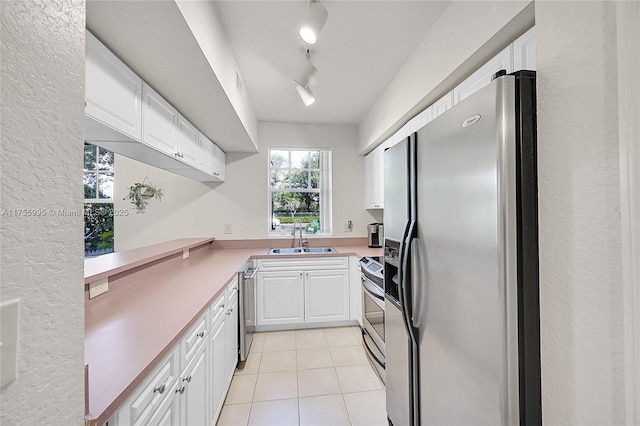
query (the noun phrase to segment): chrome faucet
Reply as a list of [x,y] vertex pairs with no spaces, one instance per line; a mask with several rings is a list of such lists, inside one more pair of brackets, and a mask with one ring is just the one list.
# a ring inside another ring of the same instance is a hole
[[294,219],[294,224],[291,235],[295,235],[296,228],[296,224],[298,224],[299,230],[299,248],[303,248],[306,245],[308,245],[308,240],[305,238],[303,238],[302,229],[302,223],[300,219]]

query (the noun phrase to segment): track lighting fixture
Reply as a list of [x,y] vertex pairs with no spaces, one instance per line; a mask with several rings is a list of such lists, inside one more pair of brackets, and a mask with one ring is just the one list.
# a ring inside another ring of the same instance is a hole
[[311,0],[309,10],[306,18],[303,22],[299,30],[300,37],[304,40],[305,43],[312,45],[316,43],[318,36],[322,29],[327,19],[328,15],[327,9],[316,0]]
[[307,48],[305,55],[305,64],[303,69],[299,77],[295,81],[297,84],[296,89],[303,102],[305,106],[309,106],[315,102],[315,97],[309,88],[309,85],[314,75],[317,70],[311,62],[310,54],[310,50]]

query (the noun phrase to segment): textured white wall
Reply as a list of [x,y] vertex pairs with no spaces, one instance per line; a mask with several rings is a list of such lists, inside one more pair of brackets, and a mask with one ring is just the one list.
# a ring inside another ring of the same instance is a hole
[[[1,184],[0,204],[3,209],[33,208],[46,210],[46,217],[0,217],[1,300],[21,299],[21,315],[19,341],[18,380],[1,392],[0,421],[3,425],[83,425],[84,407],[83,343],[84,339],[82,180],[82,156],[84,133],[84,49],[85,6],[83,1],[44,0],[40,1],[1,1],[1,123],[0,170]],[[74,217],[54,216],[51,209],[67,209],[81,214]]]
[[395,132],[410,119],[447,92],[526,30],[533,25],[534,13],[531,0],[518,1],[453,1],[423,39],[384,92],[372,107],[359,125],[359,152],[367,152]]
[[[117,251],[124,250],[182,237],[214,236],[220,239],[258,239],[267,238],[269,223],[267,151],[269,147],[330,147],[333,152],[333,237],[366,237],[366,225],[377,220],[364,209],[364,158],[357,154],[357,127],[345,125],[315,125],[260,122],[258,126],[259,150],[257,154],[227,154],[226,182],[221,184],[210,184],[200,183],[120,156],[116,157],[116,166],[115,208],[129,208],[132,204],[121,199],[127,194],[128,186],[149,176],[153,184],[161,188],[165,196],[160,202],[152,199],[144,214],[132,214],[115,218],[115,243]],[[354,232],[348,233],[343,232],[343,225],[348,220],[353,220]],[[232,234],[224,234],[224,224],[232,224]]]
[[543,417],[546,424],[608,425],[624,423],[623,294],[621,270],[620,173],[618,143],[615,2],[544,2],[536,2],[538,92],[539,212],[540,235],[542,372],[543,384]]

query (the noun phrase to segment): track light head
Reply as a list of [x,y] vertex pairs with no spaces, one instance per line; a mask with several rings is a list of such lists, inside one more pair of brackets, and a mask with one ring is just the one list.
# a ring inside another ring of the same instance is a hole
[[306,19],[303,22],[299,30],[299,33],[304,42],[311,45],[315,44],[320,33],[328,17],[328,12],[325,7],[318,2],[312,0]]
[[308,106],[312,105],[315,101],[315,97],[309,88],[305,86],[302,86],[300,83],[296,82],[296,89],[303,102],[305,106]]

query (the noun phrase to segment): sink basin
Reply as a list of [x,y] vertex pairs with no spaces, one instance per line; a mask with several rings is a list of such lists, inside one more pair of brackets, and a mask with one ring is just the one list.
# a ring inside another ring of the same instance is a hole
[[328,247],[323,247],[319,248],[305,248],[303,249],[305,253],[315,254],[328,253],[335,253],[336,251],[335,249]]
[[303,249],[299,248],[275,248],[269,250],[269,254],[296,254],[303,253]]
[[317,247],[312,248],[274,248],[269,250],[268,255],[275,255],[306,254],[321,254],[334,253],[337,251],[333,248],[329,247]]

